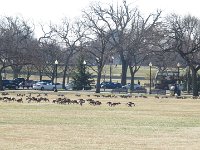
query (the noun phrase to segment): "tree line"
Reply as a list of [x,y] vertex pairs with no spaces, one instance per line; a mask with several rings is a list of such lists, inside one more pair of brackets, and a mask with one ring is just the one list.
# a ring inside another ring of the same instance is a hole
[[192,79],[193,95],[198,96],[197,77],[197,73],[200,68],[200,21],[197,17],[189,15],[183,16],[175,14],[170,14],[166,16],[162,16],[162,11],[158,10],[147,15],[143,15],[138,8],[129,4],[124,0],[121,5],[107,4],[98,3],[92,4],[82,12],[82,16],[74,21],[64,17],[59,24],[40,25],[43,35],[38,38],[34,36],[35,28],[34,24],[19,17],[0,17],[0,83],[2,83],[2,74],[5,69],[9,67],[13,69],[14,78],[17,77],[22,69],[27,70],[27,80],[31,75],[33,70],[39,73],[41,81],[43,75],[48,76],[53,81],[55,77],[55,60],[59,61],[58,69],[63,79],[63,86],[65,86],[66,78],[68,78],[79,58],[83,58],[87,63],[97,74],[97,80],[96,93],[100,93],[100,83],[104,66],[112,62],[112,57],[119,57],[122,66],[121,79],[122,85],[126,85],[127,71],[130,71],[132,90],[133,88],[135,75],[142,65],[147,65],[151,62],[160,69],[165,69],[168,67],[175,67],[178,62],[184,67],[189,66],[192,72]]

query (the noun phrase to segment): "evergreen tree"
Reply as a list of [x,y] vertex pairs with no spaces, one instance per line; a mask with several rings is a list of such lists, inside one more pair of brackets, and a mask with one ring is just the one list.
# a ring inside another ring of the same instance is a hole
[[90,78],[92,78],[92,74],[90,74],[87,70],[86,62],[85,61],[83,57],[80,57],[80,59],[78,61],[76,72],[74,72],[72,77],[74,85],[73,84],[73,89],[76,90],[87,90],[91,89],[91,85],[94,81],[94,80]]

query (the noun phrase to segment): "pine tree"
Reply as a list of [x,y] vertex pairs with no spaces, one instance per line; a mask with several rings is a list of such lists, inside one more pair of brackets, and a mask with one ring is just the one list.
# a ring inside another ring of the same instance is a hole
[[86,62],[85,62],[83,57],[79,57],[81,58],[78,60],[77,68],[76,72],[74,72],[72,77],[73,81],[73,85],[74,83],[73,88],[75,90],[87,90],[91,89],[91,85],[94,81],[94,80],[90,78],[92,78],[92,74],[90,74],[87,70]]

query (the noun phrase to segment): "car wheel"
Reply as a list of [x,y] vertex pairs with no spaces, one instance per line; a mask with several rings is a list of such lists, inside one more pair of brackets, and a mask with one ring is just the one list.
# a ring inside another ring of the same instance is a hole
[[41,87],[41,90],[44,90],[44,87]]

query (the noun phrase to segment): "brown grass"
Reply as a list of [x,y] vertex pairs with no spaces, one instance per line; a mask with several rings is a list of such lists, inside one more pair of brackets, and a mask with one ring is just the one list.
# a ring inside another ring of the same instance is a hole
[[[90,98],[101,101],[103,104],[100,106],[92,106],[87,103],[82,106],[73,104],[67,105],[62,105],[50,103],[27,103],[24,96],[24,103],[9,102],[11,103],[0,102],[0,150],[7,150],[25,149],[29,150],[32,149],[36,150],[75,149],[79,150],[86,149],[92,150],[101,149],[103,150],[140,149],[199,149],[200,133],[200,100],[187,99],[185,100],[178,100],[173,98],[167,99],[154,99],[153,97],[145,98],[132,98],[124,99],[119,97],[115,98],[98,98],[91,96]],[[109,101],[120,102],[123,104],[114,107],[110,107],[105,103]],[[63,92],[67,98],[77,99],[80,98],[74,95],[77,93],[69,93]],[[57,93],[49,92],[48,98],[51,100],[58,97]],[[135,102],[136,106],[134,107],[127,107],[125,104],[130,101]],[[81,98],[87,99],[87,94],[81,94]],[[8,96],[16,96],[16,93],[12,93]]]

